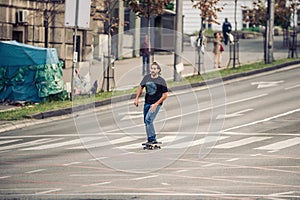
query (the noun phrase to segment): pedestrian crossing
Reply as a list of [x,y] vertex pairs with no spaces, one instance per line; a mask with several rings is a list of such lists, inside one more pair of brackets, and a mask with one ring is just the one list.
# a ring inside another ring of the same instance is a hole
[[[29,139],[28,137],[14,139],[8,138],[0,138],[0,152],[4,152],[9,150],[30,151],[36,151],[62,149],[71,150],[89,149],[106,147],[124,150],[141,150],[142,148],[141,143],[145,142],[144,136],[130,136],[122,134],[118,135],[108,137],[102,136],[89,136],[80,138],[68,137],[42,137],[44,138],[33,137]],[[216,144],[210,148],[217,150],[220,149],[224,150],[235,149],[240,147],[249,146],[256,151],[277,151],[289,148],[299,148],[300,138],[298,135],[294,136],[268,136],[264,135],[252,136],[253,135],[248,136],[242,135],[238,136],[234,134],[232,135],[208,136],[210,135],[194,138],[189,135],[169,135],[166,134],[158,139],[163,143],[163,149],[182,149],[191,147],[195,147],[216,142]]]

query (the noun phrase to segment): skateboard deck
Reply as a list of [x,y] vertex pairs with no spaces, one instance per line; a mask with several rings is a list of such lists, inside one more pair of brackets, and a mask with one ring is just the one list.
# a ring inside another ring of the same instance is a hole
[[149,143],[142,143],[142,146],[144,146],[143,149],[146,150],[147,149],[148,150],[161,149],[161,144],[163,143],[159,142],[155,144]]

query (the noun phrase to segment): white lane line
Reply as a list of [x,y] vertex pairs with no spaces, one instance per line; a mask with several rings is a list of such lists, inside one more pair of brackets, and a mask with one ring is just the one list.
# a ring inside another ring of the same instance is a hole
[[0,146],[0,150],[4,150],[13,149],[17,148],[30,146],[43,144],[59,140],[61,139],[37,139],[39,140],[28,141],[30,142],[21,143],[13,145],[9,145],[1,147]]
[[9,178],[12,176],[1,176],[0,179],[4,179]]
[[180,148],[185,148],[189,147],[187,148],[194,146],[206,143],[208,143],[216,141],[223,140],[229,137],[230,136],[205,136],[205,137],[194,141],[190,141],[181,143],[168,146],[166,146],[166,148],[170,148],[171,150],[171,148],[175,149]]
[[41,192],[34,193],[37,195],[46,194],[47,194],[60,191],[63,189],[59,188],[58,189],[54,189]]
[[239,140],[235,141],[222,144],[217,145],[212,148],[216,149],[226,149],[233,148],[249,144],[256,142],[261,141],[272,138],[270,137],[248,137],[250,138],[246,138]]
[[184,169],[183,170],[179,170],[174,173],[177,173],[187,172],[189,170]]
[[99,182],[101,183],[96,183],[92,184],[82,185],[82,187],[96,186],[105,185],[112,183],[110,182]]
[[285,88],[285,90],[288,90],[300,87],[300,83],[299,85],[297,85]]
[[[11,143],[18,141],[22,140],[21,139],[17,139],[15,140],[2,140],[0,141],[0,145],[4,144]],[[2,136],[1,139],[3,139]]]
[[210,163],[202,166],[205,167],[210,167],[218,164],[216,163]]
[[35,170],[26,172],[24,173],[31,174],[36,173],[47,170],[45,169],[37,169],[39,170]]
[[294,138],[293,138],[282,141],[268,145],[256,148],[254,149],[259,150],[272,150],[274,151],[279,150],[293,146],[300,144],[300,137],[296,137]]
[[283,113],[282,113],[278,115],[273,116],[268,118],[266,118],[262,120],[255,121],[250,123],[237,126],[223,130],[223,132],[231,131],[232,130],[245,127],[253,125],[260,123],[265,122],[278,118],[291,114],[296,113],[294,112],[299,112],[300,110],[300,108],[293,110]]
[[[22,150],[42,150],[54,148],[70,145],[79,144],[83,141],[80,139],[76,139],[72,140],[63,142],[56,143],[45,145],[44,145],[33,147],[21,149]],[[88,137],[90,138],[85,137],[84,140],[85,141],[90,141],[95,139],[95,137]]]
[[[160,142],[162,142],[162,145],[165,145],[169,143],[174,141],[175,139],[178,140],[179,140],[185,137],[186,136],[167,136],[163,137],[157,140]],[[134,143],[136,144],[132,144],[118,147],[115,148],[122,149],[133,149],[140,148],[142,146],[141,143]]]
[[147,176],[136,178],[130,179],[133,180],[142,180],[146,179],[155,178],[159,176],[160,175],[150,175],[152,176]]
[[132,137],[127,136],[123,137],[116,139],[102,142],[90,144],[85,144],[81,146],[69,148],[67,149],[85,149],[92,148],[101,147],[109,145],[113,145],[117,144],[122,143],[133,141],[137,139],[136,137]]
[[241,158],[234,158],[226,160],[227,162],[231,162],[239,160]]
[[81,162],[73,162],[69,163],[63,164],[63,166],[69,166],[79,164],[83,163]]

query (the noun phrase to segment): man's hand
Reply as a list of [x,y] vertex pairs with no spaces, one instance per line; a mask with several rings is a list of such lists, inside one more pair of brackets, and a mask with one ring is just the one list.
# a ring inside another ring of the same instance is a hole
[[152,113],[155,112],[156,108],[157,108],[158,104],[154,103],[156,104],[152,104],[150,108],[150,112]]
[[138,99],[136,99],[134,100],[134,104],[137,108],[139,103]]

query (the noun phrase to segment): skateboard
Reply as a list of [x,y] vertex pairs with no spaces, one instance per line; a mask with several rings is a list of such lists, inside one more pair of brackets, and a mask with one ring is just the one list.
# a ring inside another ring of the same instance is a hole
[[150,143],[142,143],[142,146],[144,146],[143,149],[146,150],[146,149],[149,150],[161,149],[161,144],[163,143],[159,142],[154,144]]

